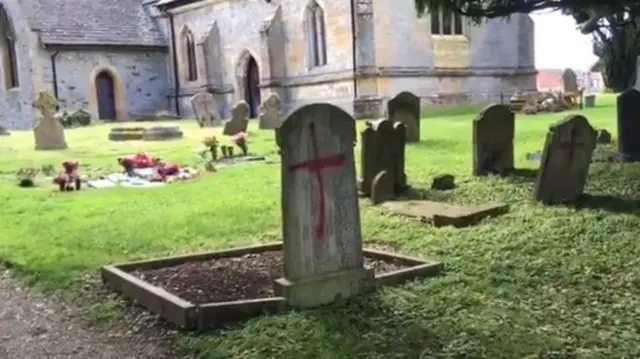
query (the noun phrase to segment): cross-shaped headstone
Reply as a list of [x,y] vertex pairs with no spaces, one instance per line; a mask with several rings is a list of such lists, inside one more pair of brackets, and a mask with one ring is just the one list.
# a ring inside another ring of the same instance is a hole
[[44,118],[52,118],[55,114],[56,108],[58,105],[58,101],[53,95],[46,91],[41,91],[38,96],[35,102],[35,106],[38,111],[42,114]]
[[56,107],[58,103],[57,99],[47,91],[40,91],[36,100],[33,105],[39,112],[38,121],[34,127],[35,145],[36,150],[59,150],[68,148],[65,138],[64,129],[62,125],[55,116]]

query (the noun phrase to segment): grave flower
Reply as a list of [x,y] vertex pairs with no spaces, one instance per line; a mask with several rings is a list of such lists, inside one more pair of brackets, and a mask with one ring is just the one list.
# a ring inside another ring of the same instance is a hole
[[21,187],[35,187],[35,178],[39,172],[39,169],[30,167],[25,168],[20,168],[16,173],[18,180],[18,185]]
[[248,152],[247,141],[247,136],[246,132],[241,132],[237,134],[232,136],[231,139],[232,142],[242,150],[243,156],[247,156]]
[[217,160],[218,152],[218,141],[216,137],[214,136],[207,136],[203,141],[203,143],[211,153],[212,160],[215,161]]
[[79,162],[74,160],[67,160],[62,163],[63,170],[53,180],[54,184],[58,185],[60,191],[66,191],[81,190],[81,180],[80,176],[78,172]]

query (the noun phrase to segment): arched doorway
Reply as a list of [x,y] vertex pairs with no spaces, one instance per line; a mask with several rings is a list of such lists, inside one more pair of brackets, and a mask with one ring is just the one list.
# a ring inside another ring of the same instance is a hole
[[250,56],[247,62],[246,68],[244,90],[244,96],[245,100],[249,106],[250,111],[249,116],[251,118],[257,118],[259,115],[259,108],[261,100],[260,98],[259,77],[259,71],[257,63],[253,57],[254,56]]
[[95,83],[96,85],[96,91],[99,119],[102,120],[115,120],[116,118],[115,93],[113,77],[106,71],[101,71],[96,77]]

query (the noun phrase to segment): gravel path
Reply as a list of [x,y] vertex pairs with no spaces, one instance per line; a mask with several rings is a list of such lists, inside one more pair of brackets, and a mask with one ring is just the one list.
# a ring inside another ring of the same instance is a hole
[[166,344],[148,335],[125,333],[125,335],[114,333],[105,333],[89,328],[78,315],[74,313],[74,309],[45,296],[13,279],[8,273],[0,268],[0,359],[141,359],[151,358],[158,359],[170,359],[181,358],[169,349]]

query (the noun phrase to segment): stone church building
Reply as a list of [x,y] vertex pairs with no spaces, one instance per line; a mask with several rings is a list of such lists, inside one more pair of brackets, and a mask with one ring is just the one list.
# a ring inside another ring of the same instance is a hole
[[31,128],[36,115],[32,103],[38,90],[49,90],[58,98],[62,109],[85,108],[98,120],[133,120],[151,116],[160,111],[169,111],[185,117],[191,117],[190,97],[201,90],[215,94],[222,116],[228,116],[235,101],[246,100],[255,116],[262,99],[272,92],[280,95],[285,112],[311,102],[330,102],[359,117],[378,117],[384,113],[386,101],[401,91],[410,91],[420,96],[424,105],[447,103],[492,101],[518,90],[536,89],[536,73],[534,62],[533,21],[526,15],[516,15],[507,20],[493,20],[477,26],[458,16],[433,13],[418,18],[412,1],[368,0],[0,0],[0,124],[13,129]]

